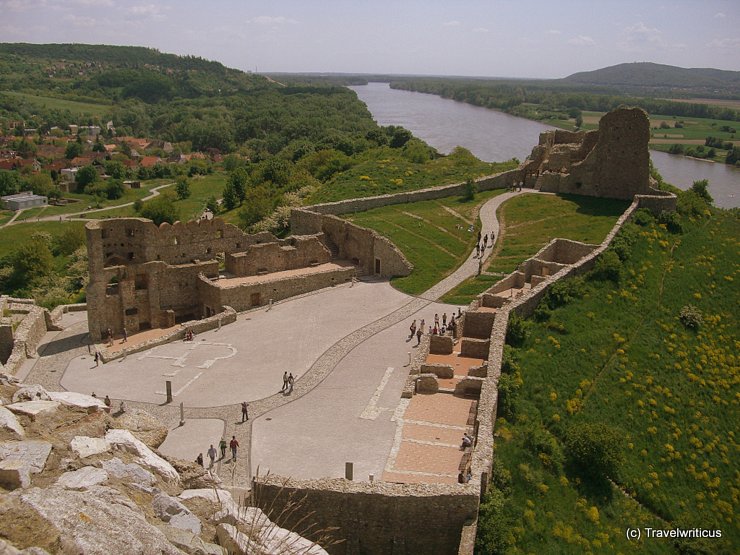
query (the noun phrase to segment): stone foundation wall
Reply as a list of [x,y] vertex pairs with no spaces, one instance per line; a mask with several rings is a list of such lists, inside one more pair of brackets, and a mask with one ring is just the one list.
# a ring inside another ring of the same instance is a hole
[[429,352],[432,354],[451,354],[453,350],[453,346],[454,344],[452,336],[430,335],[430,343]]
[[312,265],[330,262],[331,254],[317,236],[300,237],[292,237],[284,241],[257,244],[248,246],[244,252],[226,254],[226,271],[235,276],[241,277],[307,267]]
[[[279,525],[300,531],[299,518],[312,511],[311,520],[317,530],[337,526],[335,537],[346,541],[327,548],[332,555],[378,554],[413,555],[444,555],[457,552],[461,534],[464,527],[476,520],[478,505],[478,488],[470,484],[445,486],[407,485],[378,482],[355,482],[339,479],[282,482],[274,477],[265,477],[253,482],[257,505],[274,519],[290,499],[304,499],[301,509],[287,516],[287,521],[276,520]],[[319,539],[307,533],[303,535],[313,540]]]
[[271,299],[275,302],[297,295],[351,281],[355,274],[355,269],[351,267],[341,267],[318,273],[280,279],[270,279],[269,275],[262,281],[256,283],[228,286],[222,286],[218,283],[201,276],[198,283],[198,295],[202,302],[204,307],[208,307],[212,311],[219,311],[221,306],[228,305],[239,311],[247,310],[254,307],[268,304]]
[[489,312],[482,312],[468,311],[464,320],[463,335],[466,337],[482,339],[488,339],[490,336],[491,330],[495,316],[495,313]]
[[[14,375],[27,359],[37,356],[36,349],[48,330],[47,324],[52,320],[47,310],[34,304],[33,299],[20,299],[3,296],[0,299],[0,308],[11,311],[16,314],[25,314],[13,333],[12,326],[2,326],[4,331],[0,333],[0,348],[7,353],[6,358],[0,359],[4,363],[5,371]],[[8,353],[9,343],[11,348]]]

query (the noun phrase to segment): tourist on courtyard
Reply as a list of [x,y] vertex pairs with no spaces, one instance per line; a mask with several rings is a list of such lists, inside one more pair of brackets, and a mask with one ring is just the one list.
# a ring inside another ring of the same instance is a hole
[[232,436],[232,438],[229,444],[229,446],[231,450],[232,458],[232,462],[236,462],[237,456],[237,451],[239,446],[239,442],[236,440],[235,436]]
[[208,448],[207,454],[210,460],[210,464],[209,468],[213,467],[215,463],[215,458],[217,453],[215,448],[214,448],[213,444],[211,444],[209,450]]
[[444,312],[442,318],[442,324],[446,326],[447,322],[447,316],[446,312]]
[[104,403],[108,409],[110,409],[112,402],[111,404],[111,400],[107,394],[104,399]]
[[196,459],[196,463],[203,467],[203,456],[200,452]]
[[245,401],[241,403],[242,418],[242,422],[244,422],[248,420],[248,403]]
[[465,477],[463,473],[463,471],[460,471],[458,475],[458,483],[462,484],[466,483]]
[[480,247],[478,243],[476,243],[476,256],[477,258],[480,254]]
[[436,329],[439,325],[439,315],[435,313],[434,320],[434,326]]
[[112,346],[113,344],[113,333],[110,327],[107,330],[107,338],[108,346]]
[[423,333],[424,333],[425,325],[425,319],[421,319],[420,325],[419,328],[422,332]]
[[94,355],[95,366],[98,367],[99,365],[99,361],[100,355],[96,348]]
[[122,335],[123,333],[123,338],[121,342],[122,343],[128,342],[127,341],[127,330],[125,326],[123,329]]
[[281,389],[281,392],[285,392],[288,388],[289,383],[288,382],[288,372],[286,371],[283,376],[283,385]]
[[477,242],[480,243],[481,237],[481,230],[479,230],[478,233],[477,238]]
[[417,343],[417,347],[420,343],[420,341],[423,334],[421,326],[416,332]]
[[291,372],[288,377],[288,389],[287,393],[290,394],[292,393],[294,384],[294,380],[295,380]]
[[221,459],[224,459],[226,454],[227,444],[225,440],[225,438],[222,438],[219,443],[219,446],[221,454]]
[[461,448],[464,449],[468,447],[472,446],[473,440],[473,439],[467,432],[463,435]]
[[409,339],[411,339],[414,337],[416,330],[416,320],[414,319],[411,324],[409,330],[410,328],[410,334]]

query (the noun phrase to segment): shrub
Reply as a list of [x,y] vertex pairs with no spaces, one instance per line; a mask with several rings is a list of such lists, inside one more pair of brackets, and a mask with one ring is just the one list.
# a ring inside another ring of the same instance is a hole
[[480,506],[478,532],[476,539],[476,552],[491,554],[504,553],[508,551],[511,539],[510,530],[511,524],[505,513],[506,497],[502,491],[492,486],[486,494]]
[[575,299],[583,297],[585,293],[585,280],[581,277],[575,277],[570,279],[562,279],[552,284],[545,297],[545,301],[548,307],[552,309],[562,306]]
[[515,347],[520,346],[525,342],[529,334],[528,325],[526,321],[515,314],[511,314],[509,318],[506,336],[506,343]]
[[518,371],[512,374],[502,374],[499,379],[498,384],[497,416],[503,417],[510,421],[514,421],[516,414],[516,399],[522,384],[521,374]]
[[565,459],[561,446],[557,439],[545,429],[537,425],[531,425],[525,429],[524,436],[524,446],[542,462],[545,467],[560,473]]
[[697,194],[701,198],[710,206],[713,202],[713,198],[708,190],[708,182],[707,178],[702,180],[694,181],[690,190]]
[[621,261],[627,260],[631,255],[632,249],[639,236],[637,226],[634,224],[626,224],[619,233],[613,240],[610,246],[610,250],[614,250]]
[[666,226],[666,229],[672,233],[681,233],[683,228],[681,222],[679,214],[677,212],[669,211],[662,211],[658,218],[658,222]]
[[636,225],[644,227],[650,225],[655,222],[655,218],[650,210],[644,208],[640,208],[634,212],[632,220]]
[[136,199],[133,204],[133,208],[136,213],[140,213],[144,203],[141,199]]
[[622,263],[617,253],[613,250],[609,249],[600,256],[597,261],[594,269],[591,273],[592,279],[603,280],[609,280],[618,283],[621,277]]
[[494,487],[501,491],[506,496],[511,495],[512,475],[511,473],[498,458],[494,458],[492,468],[492,476],[491,481]]
[[599,423],[582,423],[573,425],[567,432],[565,443],[569,460],[584,474],[597,478],[605,478],[611,476],[616,476],[623,461],[624,456],[620,447],[622,440],[621,434],[615,429]]
[[502,373],[511,374],[519,371],[520,369],[519,363],[514,351],[510,345],[504,345],[502,357]]
[[680,312],[679,317],[682,324],[687,328],[697,330],[703,323],[703,317],[701,311],[695,306],[690,304],[683,307]]
[[477,192],[477,188],[475,183],[472,178],[468,178],[465,183],[465,186],[463,196],[464,201],[470,201],[474,199]]

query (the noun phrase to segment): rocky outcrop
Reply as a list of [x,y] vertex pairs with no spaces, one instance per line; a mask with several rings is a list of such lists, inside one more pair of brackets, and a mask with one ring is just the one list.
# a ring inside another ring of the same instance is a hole
[[[41,387],[21,384],[10,376],[0,374],[0,536],[0,555],[47,555],[51,553],[109,554],[113,553],[226,555],[228,546],[251,545],[249,553],[324,553],[299,536],[274,525],[259,509],[239,506],[228,491],[215,488],[218,482],[200,467],[191,462],[164,459],[155,450],[166,434],[166,427],[143,410],[132,410],[128,419],[107,414],[104,405],[96,398],[72,392],[47,392]],[[234,527],[234,540],[216,530],[220,523]],[[183,484],[201,484],[204,489],[183,490]]]

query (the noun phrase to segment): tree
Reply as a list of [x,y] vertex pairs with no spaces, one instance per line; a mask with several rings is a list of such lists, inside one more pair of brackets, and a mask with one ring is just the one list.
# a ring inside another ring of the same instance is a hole
[[87,186],[88,186],[98,180],[98,174],[96,170],[92,165],[89,165],[79,169],[75,177],[76,187],[77,192],[83,192]]
[[26,187],[31,190],[36,194],[41,195],[46,195],[53,189],[54,185],[50,175],[47,173],[36,173],[28,176],[25,180]]
[[174,197],[170,194],[164,194],[151,201],[144,204],[140,211],[141,217],[150,219],[158,226],[165,222],[172,224],[179,220],[179,215],[178,210],[174,203]]
[[290,177],[291,165],[290,163],[282,159],[276,157],[272,157],[264,163],[262,170],[262,177],[264,181],[268,181],[279,186],[285,186],[288,182]]
[[65,158],[69,160],[73,159],[73,158],[81,156],[83,150],[83,146],[81,143],[74,141],[70,141],[67,145],[65,152]]
[[692,185],[691,190],[704,200],[711,205],[713,202],[713,198],[708,190],[708,182],[707,178],[702,180],[694,181]]
[[239,212],[240,228],[247,230],[268,215],[272,211],[273,206],[268,189],[264,186],[260,186],[249,190],[243,206]]
[[120,161],[116,160],[108,160],[104,162],[104,166],[106,174],[113,178],[118,179],[125,179],[127,172],[126,166]]
[[616,477],[624,458],[620,445],[622,444],[623,436],[615,429],[600,423],[581,423],[573,425],[567,432],[566,439],[566,450],[571,462],[585,474],[598,478]]
[[472,201],[475,197],[477,189],[475,182],[472,178],[468,178],[465,183],[463,198],[466,201]]
[[249,177],[245,169],[240,167],[236,169],[230,174],[227,185],[232,185],[235,197],[239,205],[244,201],[246,195],[246,187],[249,181]]
[[53,256],[47,241],[40,238],[33,238],[32,240],[24,243],[13,252],[10,258],[13,271],[10,282],[17,287],[28,287],[31,283],[50,275],[53,271],[54,263]]
[[235,190],[234,184],[230,180],[226,184],[224,188],[223,194],[223,198],[222,202],[225,209],[230,210],[234,209],[239,203],[239,199]]
[[20,180],[19,175],[16,171],[0,170],[0,196],[3,196],[17,193],[20,189]]
[[175,189],[178,199],[183,200],[191,196],[191,192],[188,180],[185,176],[178,176]]
[[216,198],[212,195],[207,199],[205,208],[211,212],[211,213],[215,215],[217,214],[219,210],[219,206]]

